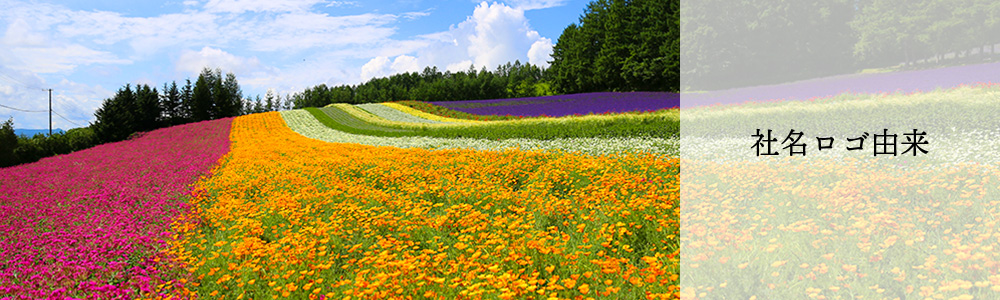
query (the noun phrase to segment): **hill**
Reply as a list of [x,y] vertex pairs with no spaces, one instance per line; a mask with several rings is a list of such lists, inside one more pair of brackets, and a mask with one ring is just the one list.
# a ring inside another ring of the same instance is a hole
[[[43,134],[47,135],[50,131],[47,129],[14,129],[15,134],[19,136],[31,137],[37,134]],[[54,129],[53,128],[52,133],[63,133],[66,132],[62,129]]]

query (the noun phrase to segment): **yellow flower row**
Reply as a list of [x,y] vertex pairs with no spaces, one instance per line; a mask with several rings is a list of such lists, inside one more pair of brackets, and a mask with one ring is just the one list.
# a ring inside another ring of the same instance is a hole
[[396,103],[381,103],[381,104],[421,118],[448,123],[416,123],[392,121],[369,113],[349,104],[330,104],[366,122],[378,125],[397,128],[410,129],[480,126],[487,126],[499,124],[524,124],[536,126],[545,126],[551,124],[565,122],[593,122],[598,121],[612,123],[624,120],[633,120],[637,119],[650,120],[675,120],[679,118],[679,110],[666,110],[649,113],[627,113],[604,115],[569,116],[561,117],[539,117],[509,120],[489,121],[469,120],[444,117],[431,114]]

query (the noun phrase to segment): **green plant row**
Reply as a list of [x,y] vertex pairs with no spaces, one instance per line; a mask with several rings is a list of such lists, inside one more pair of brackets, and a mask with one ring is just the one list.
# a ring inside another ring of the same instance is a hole
[[611,137],[654,137],[665,138],[678,136],[680,129],[679,111],[674,110],[652,113],[623,114],[610,116],[596,116],[530,119],[507,121],[498,121],[467,124],[451,124],[444,126],[437,124],[413,124],[409,129],[367,122],[337,106],[330,106],[319,109],[311,108],[306,109],[323,124],[333,129],[351,133],[378,136],[418,136],[454,138],[505,139],[521,138],[547,140],[560,138]]
[[395,103],[403,105],[435,115],[459,119],[488,121],[493,120],[513,120],[520,119],[523,117],[504,115],[477,115],[455,110],[445,107],[425,102],[409,100],[404,101],[393,102]]
[[759,128],[763,133],[772,128],[780,141],[793,129],[811,139],[815,136],[857,137],[867,132],[870,136],[887,129],[890,134],[910,133],[914,129],[927,132],[931,136],[945,132],[960,131],[998,131],[996,117],[1000,112],[1000,87],[993,85],[985,85],[907,94],[843,94],[831,97],[806,101],[788,101],[690,109],[684,111],[681,118],[684,126],[682,136],[731,137],[751,136]]

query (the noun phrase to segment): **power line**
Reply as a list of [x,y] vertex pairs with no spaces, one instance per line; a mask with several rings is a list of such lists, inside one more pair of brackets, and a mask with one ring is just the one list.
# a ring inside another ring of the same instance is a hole
[[8,108],[9,109],[24,112],[48,112],[48,110],[27,110],[13,107],[0,104],[0,107]]
[[47,90],[46,89],[38,87],[37,85],[30,85],[23,82],[4,72],[0,71],[0,77],[4,78],[15,83],[19,84],[30,89],[45,90]]
[[54,111],[53,112],[53,113],[70,123],[79,127],[83,127],[77,123],[74,122],[70,120],[58,113]]

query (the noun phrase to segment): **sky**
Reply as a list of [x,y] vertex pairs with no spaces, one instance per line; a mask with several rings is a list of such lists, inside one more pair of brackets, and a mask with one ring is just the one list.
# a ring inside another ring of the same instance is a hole
[[[584,0],[510,0],[485,2],[468,0],[423,1],[419,0],[336,1],[328,0],[270,0],[82,1],[28,1],[0,0],[0,89],[0,122],[14,117],[14,128],[48,128],[48,89],[52,89],[53,127],[66,129],[87,126],[94,121],[93,112],[126,84],[146,84],[160,87],[171,80],[183,84],[185,79],[195,79],[204,67],[235,73],[245,96],[264,95],[269,89],[284,95],[317,85],[357,84],[373,78],[435,66],[443,70],[466,70],[471,66],[493,70],[499,65],[517,60],[547,67],[553,45],[567,25],[577,23],[588,2]],[[10,108],[43,112],[22,112]]]

